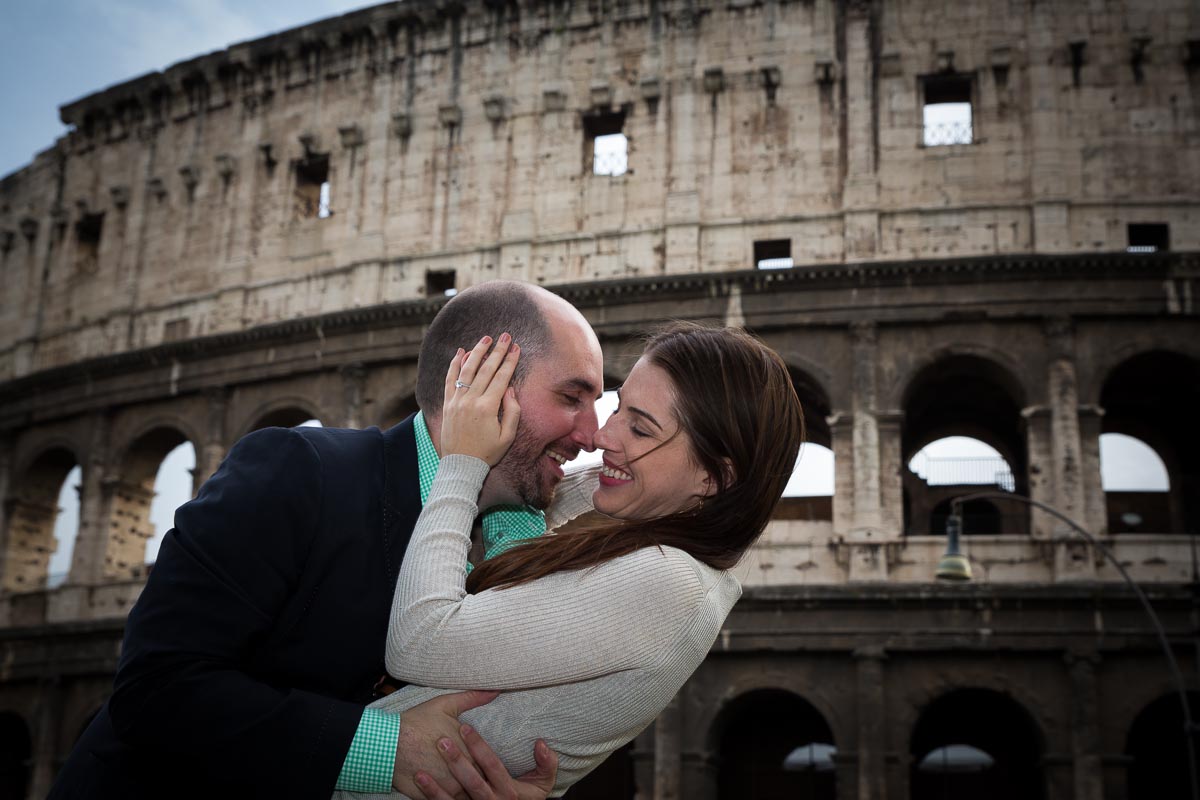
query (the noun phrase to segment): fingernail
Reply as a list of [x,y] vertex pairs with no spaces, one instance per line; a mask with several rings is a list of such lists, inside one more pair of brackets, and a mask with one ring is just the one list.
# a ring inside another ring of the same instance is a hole
[[500,339],[500,343],[505,343],[509,342],[511,338],[509,334],[506,332],[501,334]]
[[444,738],[437,741],[437,746],[444,752],[450,753],[451,748],[451,744],[450,739]]
[[491,342],[492,338],[489,336],[484,335],[480,341],[481,344],[486,344]]
[[472,727],[467,724],[463,724],[460,729],[460,733],[464,738],[470,735],[474,732]]
[[423,787],[428,787],[430,784],[430,777],[422,773],[418,773],[415,778],[416,782]]

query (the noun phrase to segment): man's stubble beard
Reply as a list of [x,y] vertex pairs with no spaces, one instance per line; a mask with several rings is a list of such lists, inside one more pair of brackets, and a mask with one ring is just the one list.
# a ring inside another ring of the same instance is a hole
[[503,483],[526,505],[540,509],[548,508],[553,498],[557,484],[545,485],[543,472],[539,461],[544,457],[545,448],[535,441],[530,433],[526,430],[519,429],[516,438],[503,458],[492,470],[503,479]]

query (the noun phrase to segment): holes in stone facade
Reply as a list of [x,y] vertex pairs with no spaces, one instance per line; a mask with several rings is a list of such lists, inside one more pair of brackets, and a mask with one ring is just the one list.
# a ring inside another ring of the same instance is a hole
[[68,540],[61,544],[56,538],[56,523],[60,515],[59,499],[71,492],[73,486],[68,479],[77,462],[73,454],[58,446],[39,455],[16,483],[8,499],[8,540],[5,544],[6,551],[3,589],[15,592],[39,590],[46,585],[50,559],[58,547],[72,548],[78,516],[74,525],[64,521],[62,538]]
[[951,74],[924,77],[922,82],[923,98],[923,144],[927,147],[968,144],[974,142],[972,92],[972,81],[969,75]]
[[76,241],[75,260],[77,270],[94,273],[98,265],[99,250],[103,229],[104,213],[84,214],[77,222],[75,226]]
[[753,242],[753,260],[757,269],[775,269],[788,268],[794,265],[791,252],[791,239],[779,239],[777,240],[759,240]]
[[1169,225],[1165,223],[1132,223],[1127,225],[1127,253],[1147,253],[1164,252],[1169,250]]
[[628,167],[628,140],[623,131],[626,113],[622,110],[613,112],[602,112],[586,115],[582,118],[585,138],[585,158],[593,175],[610,176],[624,175]]
[[425,277],[425,295],[430,298],[443,297],[452,297],[457,293],[456,284],[456,270],[427,270]]
[[332,215],[331,196],[330,163],[329,154],[313,154],[295,164],[296,183],[295,194],[295,218],[300,219],[316,218],[323,219]]

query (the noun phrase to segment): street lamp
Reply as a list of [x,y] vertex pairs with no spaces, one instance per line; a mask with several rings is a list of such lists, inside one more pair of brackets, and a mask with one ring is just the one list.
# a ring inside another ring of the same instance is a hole
[[938,580],[966,581],[971,579],[970,565],[960,549],[961,505],[972,500],[1003,500],[1020,502],[1039,509],[1063,522],[1101,552],[1133,590],[1151,622],[1169,666],[1179,697],[1183,714],[1191,794],[1192,800],[1200,800],[1200,782],[1198,782],[1196,758],[1192,740],[1196,730],[1191,717],[1185,682],[1160,620],[1142,589],[1132,578],[1111,550],[1088,531],[1052,506],[1020,495],[996,491],[984,491],[954,498],[951,502],[951,513],[946,523],[947,551],[939,562],[936,573]]

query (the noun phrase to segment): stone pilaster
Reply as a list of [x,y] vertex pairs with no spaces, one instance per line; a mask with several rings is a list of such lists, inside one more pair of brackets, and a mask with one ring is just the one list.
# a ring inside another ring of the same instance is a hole
[[366,376],[367,372],[361,363],[353,363],[341,367],[340,372],[343,380],[344,408],[342,427],[351,428],[362,428],[362,412],[364,401]]
[[653,795],[654,800],[681,800],[681,740],[682,736],[680,698],[678,693],[656,719],[654,726],[654,748]]
[[[1075,366],[1073,329],[1069,318],[1056,318],[1047,321],[1045,329],[1049,355],[1047,382],[1050,406],[1050,415],[1053,491],[1049,502],[1064,515],[1082,525],[1085,511],[1081,437],[1080,433],[1078,392]],[[1057,580],[1095,580],[1095,562],[1091,550],[1075,531],[1055,519],[1052,524],[1056,537],[1064,540],[1055,550],[1055,574]]]
[[845,411],[834,411],[827,419],[831,434],[831,448],[835,458],[834,493],[832,500],[833,536],[840,538],[848,537],[852,528],[854,517],[854,491],[855,457],[853,434],[853,414]]
[[59,767],[57,745],[61,738],[61,722],[63,714],[63,689],[57,676],[40,682],[32,730],[33,746],[29,797],[47,797]]
[[11,485],[12,461],[12,440],[8,437],[0,437],[0,576],[5,574],[6,558],[9,536],[9,489]]
[[886,796],[885,764],[886,740],[884,665],[886,654],[883,648],[878,646],[866,646],[856,649],[853,653],[856,663],[857,737],[857,800],[883,800]]
[[845,184],[843,188],[845,254],[848,261],[875,257],[879,247],[878,181],[876,168],[878,143],[878,108],[876,94],[875,60],[872,55],[874,31],[874,4],[868,0],[847,3],[844,26],[843,63],[845,153],[846,161]]
[[107,414],[94,414],[90,420],[90,439],[87,452],[84,457],[80,495],[79,527],[74,547],[68,582],[74,584],[91,584],[101,581],[104,571],[104,558],[108,537],[108,497],[103,485],[104,477],[108,468],[111,420]]
[[1096,652],[1082,652],[1070,651],[1064,656],[1070,672],[1072,689],[1071,704],[1072,753],[1074,782],[1074,800],[1104,800],[1104,789],[1096,669],[1101,659]]
[[853,344],[853,403],[852,444],[854,454],[853,473],[853,516],[848,540],[851,546],[849,576],[851,580],[886,580],[888,568],[886,548],[882,544],[886,537],[883,528],[881,493],[881,474],[883,467],[881,456],[880,429],[875,408],[877,393],[877,331],[874,323],[859,323],[852,326]]
[[197,463],[193,496],[198,492],[199,486],[217,470],[226,453],[226,414],[229,397],[229,389],[222,387],[206,392],[207,408],[203,442],[197,454]]

